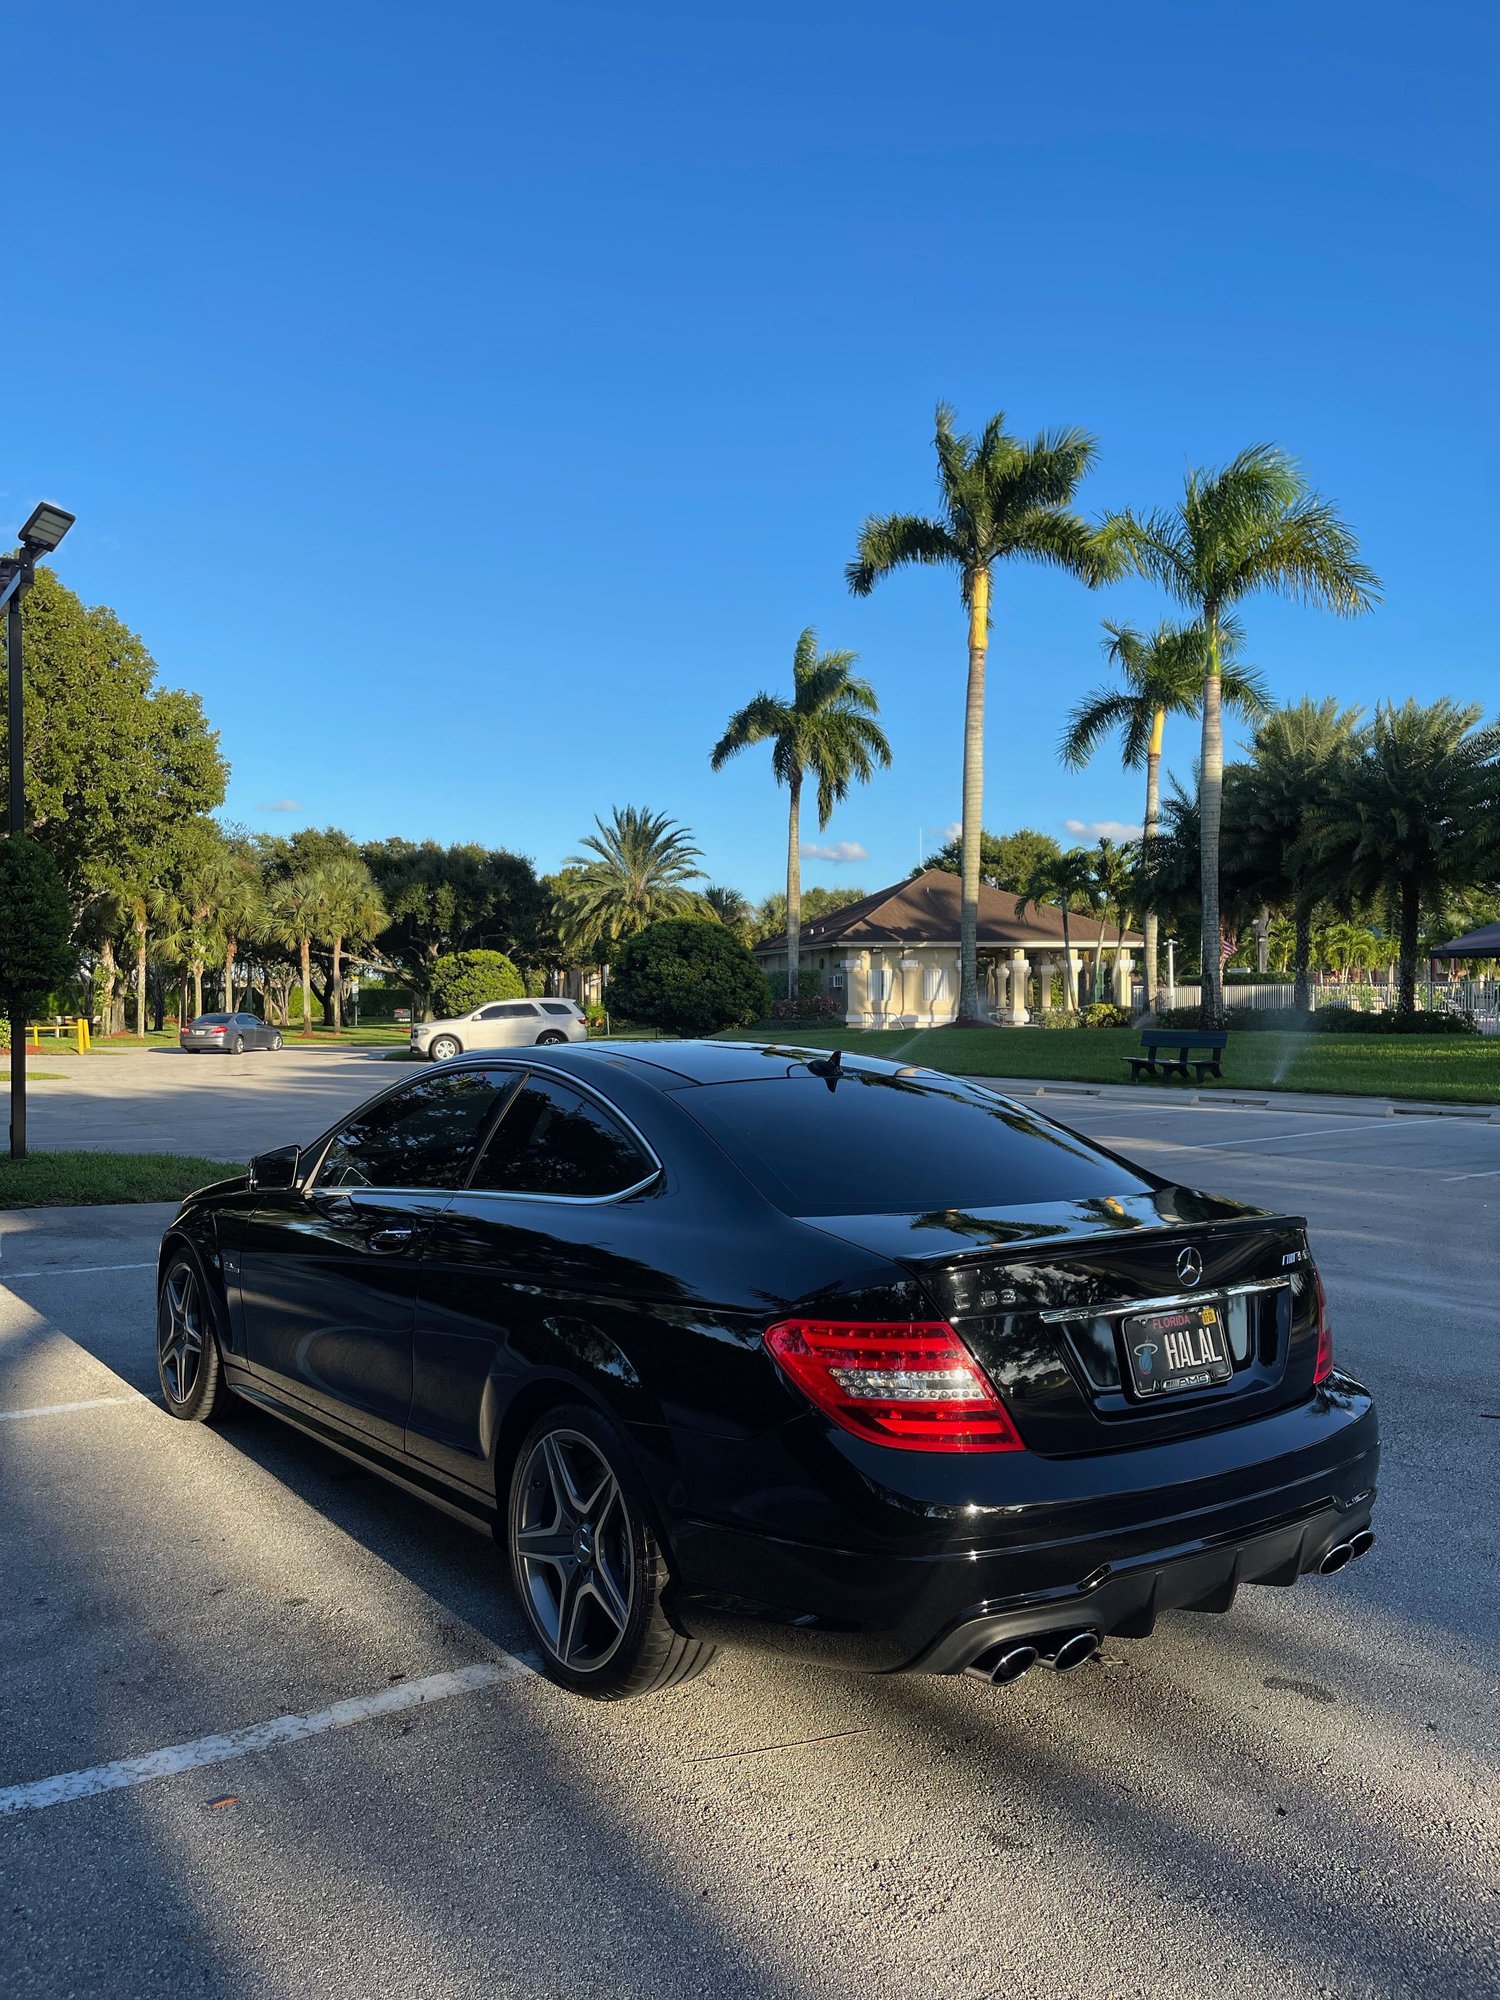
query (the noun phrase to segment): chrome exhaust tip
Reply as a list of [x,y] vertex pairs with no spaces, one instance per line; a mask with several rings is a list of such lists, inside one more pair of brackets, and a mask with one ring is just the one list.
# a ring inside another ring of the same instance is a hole
[[1356,1550],[1352,1541],[1344,1541],[1336,1544],[1326,1552],[1319,1565],[1319,1573],[1325,1576],[1335,1574],[1344,1568],[1355,1556]]
[[1039,1642],[1039,1656],[1045,1664],[1060,1673],[1072,1672],[1085,1665],[1098,1653],[1100,1642],[1098,1633],[1090,1628],[1066,1634],[1052,1636]]
[[1352,1537],[1349,1544],[1352,1559],[1362,1557],[1375,1545],[1376,1537],[1372,1530],[1365,1528]]
[[1007,1685],[1019,1679],[1037,1663],[1038,1655],[1036,1647],[1029,1643],[1013,1643],[986,1650],[963,1670],[965,1675],[996,1685]]

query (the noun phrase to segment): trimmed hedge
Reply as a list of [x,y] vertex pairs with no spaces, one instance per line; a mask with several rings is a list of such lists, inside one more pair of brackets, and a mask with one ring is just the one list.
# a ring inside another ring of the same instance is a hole
[[[1305,1013],[1298,1010],[1231,1005],[1225,1012],[1226,1027],[1238,1032],[1283,1032],[1356,1035],[1407,1034],[1430,1036],[1475,1036],[1480,1033],[1472,1015],[1443,1012],[1419,1012],[1406,1021],[1392,1011],[1367,1011],[1338,1003]],[[1159,1026],[1170,1028],[1197,1028],[1201,1022],[1200,1010],[1194,1006],[1160,1010],[1156,1018]]]
[[611,1014],[676,1035],[703,1036],[765,1018],[771,1005],[767,983],[747,948],[716,920],[671,917],[650,925],[624,945],[614,963],[608,995]]

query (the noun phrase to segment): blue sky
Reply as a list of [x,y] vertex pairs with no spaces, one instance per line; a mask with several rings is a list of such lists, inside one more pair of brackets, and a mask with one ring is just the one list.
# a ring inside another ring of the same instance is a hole
[[[823,839],[868,850],[856,863],[808,860],[806,880],[878,885],[899,875],[957,814],[965,635],[951,582],[911,572],[852,602],[841,577],[864,513],[931,504],[931,408],[940,395],[976,424],[1003,407],[1020,430],[1079,423],[1101,441],[1086,508],[1170,501],[1185,470],[1266,438],[1288,445],[1352,521],[1387,588],[1384,608],[1356,623],[1262,601],[1248,608],[1249,651],[1278,692],[1359,700],[1450,692],[1495,707],[1495,11],[1482,5],[1250,4],[1002,9],[900,4],[515,8],[489,4],[83,5],[25,5],[11,24],[6,139],[14,230],[0,331],[10,393],[0,483],[16,521],[40,494],[78,511],[59,572],[143,632],[168,682],[200,689],[234,767],[227,815],[259,828],[314,824],[515,846],[551,869],[612,803],[645,803],[692,826],[714,878],[763,895],[784,870],[784,809],[762,752],[713,777],[706,754],[733,706],[786,680],[800,627],[859,653],[880,694],[896,767],[840,810]],[[1059,771],[1054,744],[1068,704],[1101,677],[1099,618],[1154,621],[1164,606],[1140,583],[1100,593],[1020,568],[999,579],[991,669],[986,824],[1066,830],[1137,815],[1139,783],[1106,754],[1082,777]],[[1168,756],[1186,774],[1192,733],[1178,724]]]

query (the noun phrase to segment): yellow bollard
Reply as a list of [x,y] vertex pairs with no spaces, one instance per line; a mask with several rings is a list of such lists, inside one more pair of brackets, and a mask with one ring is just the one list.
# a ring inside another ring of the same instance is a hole
[[85,1018],[79,1017],[75,1023],[75,1029],[77,1052],[81,1054],[88,1052],[90,1044],[89,1037],[89,1024]]

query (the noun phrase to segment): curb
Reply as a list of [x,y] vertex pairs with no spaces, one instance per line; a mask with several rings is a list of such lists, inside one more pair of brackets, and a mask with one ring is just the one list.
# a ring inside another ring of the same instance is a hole
[[[1313,1101],[1295,1094],[1274,1092],[1262,1096],[1188,1090],[1171,1094],[1170,1103],[1191,1107],[1273,1110],[1289,1115],[1327,1116],[1336,1113],[1347,1116],[1377,1118],[1444,1118],[1500,1125],[1500,1108],[1489,1108],[1481,1104],[1343,1097]],[[1077,1082],[976,1076],[969,1080],[1003,1088],[1007,1095],[1021,1097],[1085,1098],[1104,1103],[1142,1103],[1143,1093],[1126,1086]]]

